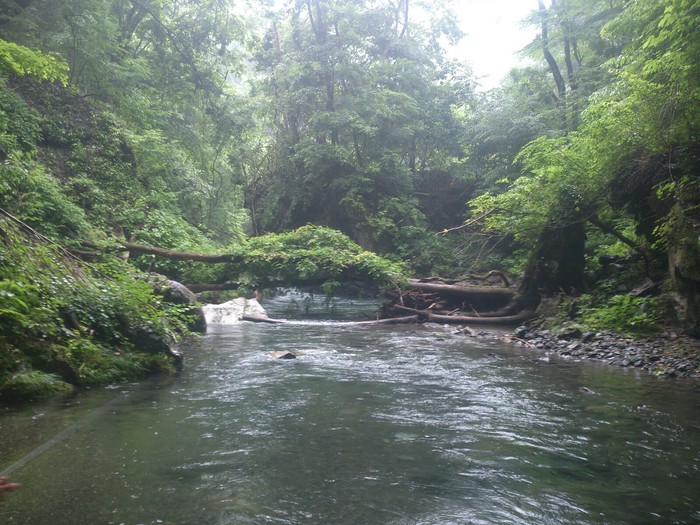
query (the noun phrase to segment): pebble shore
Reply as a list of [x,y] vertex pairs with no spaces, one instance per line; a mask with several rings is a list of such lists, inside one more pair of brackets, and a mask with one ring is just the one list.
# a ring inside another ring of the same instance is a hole
[[567,358],[583,360],[594,360],[621,367],[637,368],[657,376],[672,378],[700,378],[700,340],[690,338],[669,332],[652,337],[638,339],[605,332],[581,332],[576,329],[561,330],[556,333],[547,329],[535,329],[525,326],[520,326],[507,338],[520,345]]

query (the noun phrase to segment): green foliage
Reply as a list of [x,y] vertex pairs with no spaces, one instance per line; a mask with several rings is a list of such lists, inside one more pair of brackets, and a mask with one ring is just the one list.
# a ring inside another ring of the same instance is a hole
[[234,70],[240,71],[241,53],[248,36],[230,1],[210,0],[199,2],[144,2],[137,10],[124,3],[101,0],[78,0],[67,3],[39,0],[7,13],[0,25],[0,37],[66,57],[70,65],[69,89],[64,91],[43,84],[39,87],[22,86],[22,93],[41,114],[42,147],[41,158],[69,186],[65,187],[98,227],[133,234],[152,208],[172,209],[194,226],[226,242],[241,235],[246,216],[242,209],[242,147],[256,128],[245,99],[234,96],[234,87],[229,81]]
[[[602,267],[600,258],[616,257],[622,260],[628,260],[639,256],[629,245],[614,239],[607,234],[597,229],[591,229],[587,232],[586,253],[586,269],[590,275],[598,275]],[[643,261],[638,264],[628,265],[622,274],[615,275],[615,280],[608,281],[599,279],[595,284],[596,290],[607,291],[614,291],[622,282],[633,288],[646,277]],[[638,238],[634,231],[634,221],[629,218],[625,218],[614,222],[616,229],[631,239],[635,240],[640,246],[644,245],[643,240]]]
[[57,374],[62,381],[82,386],[132,379],[143,376],[147,371],[168,367],[165,356],[146,354],[135,348],[130,335],[136,329],[144,328],[167,340],[187,331],[177,307],[162,304],[150,285],[139,277],[134,270],[117,262],[92,266],[84,265],[12,220],[1,220],[0,225],[0,297],[2,306],[0,310],[0,388],[15,395],[30,391],[34,395],[63,387],[46,374]]
[[59,181],[54,177],[40,164],[25,154],[16,151],[10,153],[8,161],[0,165],[0,207],[23,218],[25,222],[40,230],[46,235],[55,239],[63,237],[74,238],[86,233],[88,226],[84,212],[66,196]]
[[[665,217],[656,227],[657,248],[665,249],[694,239],[682,225],[694,218],[697,190],[691,161],[679,176],[675,151],[691,150],[699,135],[698,4],[690,0],[561,1],[532,18],[536,26],[548,21],[550,50],[565,77],[566,92],[553,91],[551,72],[543,66],[541,37],[529,48],[542,64],[514,71],[503,88],[475,97],[471,73],[445,60],[439,42],[458,37],[442,2],[433,2],[425,25],[401,8],[408,3],[311,0],[269,10],[264,39],[257,45],[228,0],[145,0],[137,4],[105,0],[19,2],[0,22],[0,145],[8,153],[0,168],[0,205],[52,239],[126,239],[181,251],[211,253],[232,245],[236,263],[215,267],[136,256],[132,264],[186,281],[238,280],[253,286],[311,283],[330,291],[342,280],[370,276],[382,285],[400,281],[404,269],[390,260],[406,260],[415,273],[451,275],[484,269],[520,270],[541,232],[600,216],[631,238],[640,218],[629,195],[615,199],[615,190],[633,180],[639,160],[666,151],[660,163],[665,172],[647,194],[660,189]],[[0,340],[14,374],[36,366],[57,366],[80,385],[128,375],[151,365],[133,357],[124,333],[127,323],[168,331],[158,320],[163,310],[146,285],[122,266],[68,269],[40,245],[22,253],[16,240],[4,245],[3,257],[12,262],[0,277],[0,323],[10,331],[44,340],[32,349],[3,333]],[[464,218],[466,200],[480,232],[461,230],[462,238],[437,237],[428,231],[453,227]],[[589,256],[627,250],[610,235],[589,236]],[[311,222],[336,229],[305,226],[293,232],[245,239],[247,233],[289,230]],[[387,260],[364,250],[338,231],[347,232],[365,248],[387,254]],[[181,312],[169,310],[165,317],[176,320]],[[616,312],[633,306],[613,303]],[[55,353],[40,363],[49,346]]]
[[251,285],[263,287],[303,284],[321,284],[334,281],[369,280],[380,286],[396,285],[405,277],[401,266],[362,249],[342,233],[328,228],[308,225],[288,233],[272,234],[251,238],[246,242],[234,247],[234,253],[241,262],[233,264],[229,269],[233,274],[247,277]]
[[[210,240],[199,230],[180,217],[168,210],[160,209],[153,209],[146,213],[135,240],[140,243],[184,252],[197,253],[213,253],[218,250],[216,244]],[[138,268],[163,274],[181,282],[214,282],[220,271],[220,267],[202,263],[154,259],[148,255],[134,257],[133,262]]]
[[[450,169],[461,152],[458,140],[461,128],[453,109],[463,103],[457,95],[470,96],[470,74],[445,61],[437,42],[450,29],[445,23],[429,27],[421,26],[396,4],[315,1],[297,4],[284,16],[278,16],[257,58],[267,76],[261,85],[269,101],[269,117],[274,134],[270,149],[270,170],[254,180],[254,222],[263,230],[291,228],[310,222],[327,225],[353,234],[363,245],[385,253],[404,250],[416,239],[416,230],[426,231],[424,212],[413,195],[418,179],[432,188],[431,177],[434,173],[456,175]],[[430,15],[442,10],[443,3],[436,2]]]
[[17,330],[31,322],[31,307],[35,306],[35,297],[38,292],[37,287],[30,283],[21,283],[6,279],[1,279],[0,284],[0,319],[2,319],[5,327],[11,330]]
[[605,299],[597,298],[591,295],[584,295],[577,299],[578,313],[576,321],[588,330],[607,330],[635,335],[643,335],[658,332],[661,328],[665,313],[664,303],[661,299],[652,297],[633,297],[625,293],[624,295],[614,295]]
[[[623,170],[633,171],[640,160],[698,136],[699,78],[697,55],[697,39],[691,36],[691,27],[696,27],[700,17],[696,3],[679,0],[671,2],[665,7],[654,1],[632,2],[602,30],[607,38],[633,38],[622,54],[607,63],[616,76],[611,83],[594,94],[581,114],[581,124],[578,130],[563,136],[542,136],[522,148],[516,159],[523,169],[522,175],[513,181],[503,180],[503,189],[482,195],[470,201],[474,216],[484,216],[485,228],[501,234],[510,234],[522,242],[532,245],[545,226],[566,224],[583,220],[592,213],[615,215],[610,211],[611,196],[623,184],[615,180]],[[671,29],[668,21],[680,19],[684,21]],[[637,202],[623,202],[623,206],[633,209]]]
[[[686,247],[690,259],[697,259],[696,254],[700,254],[700,241],[694,233],[697,217],[700,213],[700,180],[693,176],[683,176],[675,180],[670,181],[660,186],[658,192],[659,198],[664,198],[665,194],[672,195],[676,203],[667,215],[657,222],[655,230],[656,241],[653,247],[666,249],[676,247]],[[691,174],[694,167],[686,166]],[[692,269],[690,273],[695,273]]]
[[[127,352],[119,348],[111,347],[92,338],[81,337],[67,340],[64,344],[56,344],[52,346],[53,360],[68,367],[74,375],[73,382],[80,387],[122,382],[145,376],[146,372],[158,361],[153,355],[137,352]],[[168,364],[160,362],[161,369],[168,369]]]
[[42,80],[59,81],[65,84],[68,77],[68,66],[64,62],[53,57],[36,51],[33,51],[24,46],[11,42],[0,39],[0,73],[19,75],[30,75]]
[[7,87],[7,82],[0,76],[0,145],[6,150],[20,149],[25,152],[33,151],[36,146],[39,134],[39,123],[40,117],[38,113],[27,106],[24,100]]
[[55,374],[49,374],[41,371],[31,370],[33,371],[20,372],[13,375],[8,379],[0,384],[0,399],[10,400],[19,399],[29,399],[47,397],[52,395],[69,393],[73,390],[72,386],[64,381]]
[[548,76],[546,72],[535,67],[512,70],[503,87],[484,94],[477,98],[471,111],[467,118],[467,135],[470,158],[469,166],[480,174],[475,182],[480,190],[499,191],[499,181],[516,179],[520,173],[519,165],[515,160],[518,153],[528,143],[543,135],[557,136],[561,122],[556,108],[552,108],[552,100],[549,94]]

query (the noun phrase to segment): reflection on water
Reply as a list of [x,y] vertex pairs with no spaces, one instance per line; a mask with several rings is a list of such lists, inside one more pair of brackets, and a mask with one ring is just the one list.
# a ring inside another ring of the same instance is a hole
[[[9,409],[0,414],[0,425],[5,441],[0,453],[3,468],[66,427],[89,415],[117,395],[128,399],[110,408],[12,476],[25,485],[0,504],[0,522],[35,524],[261,524],[631,524],[700,522],[700,394],[694,383],[660,380],[601,366],[560,361],[541,362],[536,354],[435,330],[400,327],[341,326],[325,323],[264,325],[244,324],[212,329],[199,346],[188,350],[186,371],[169,381],[88,392],[68,402]],[[294,350],[300,358],[282,362],[268,357],[272,350]]]

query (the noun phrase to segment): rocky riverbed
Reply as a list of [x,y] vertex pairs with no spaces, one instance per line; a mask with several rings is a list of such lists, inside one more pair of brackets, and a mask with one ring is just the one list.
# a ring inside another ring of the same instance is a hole
[[503,336],[517,344],[540,351],[548,355],[552,354],[567,358],[579,360],[583,359],[600,361],[616,366],[642,369],[651,374],[672,378],[700,378],[700,341],[671,332],[663,333],[653,337],[643,338],[631,338],[607,332],[582,332],[577,329],[564,329],[556,332],[546,329],[536,329],[521,325],[510,335]]
[[654,375],[670,378],[691,378],[700,379],[700,340],[692,338],[672,332],[666,332],[651,337],[635,338],[608,332],[582,332],[576,328],[563,328],[556,330],[534,328],[527,326],[521,326],[512,331],[475,330],[469,327],[460,328],[455,333],[481,338],[497,339],[512,342],[522,347],[536,351],[544,357],[557,356],[565,359],[582,360],[593,360],[619,367],[640,369]]

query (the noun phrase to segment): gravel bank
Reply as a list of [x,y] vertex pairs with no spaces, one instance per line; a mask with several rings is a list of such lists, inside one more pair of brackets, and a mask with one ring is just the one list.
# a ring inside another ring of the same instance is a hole
[[700,378],[700,340],[690,338],[673,333],[665,333],[652,337],[639,339],[627,338],[618,334],[602,332],[581,332],[576,329],[563,330],[557,333],[547,329],[541,330],[520,326],[511,335],[505,337],[520,345],[572,359],[584,359],[600,361],[616,366],[638,368],[656,376],[687,378]]

